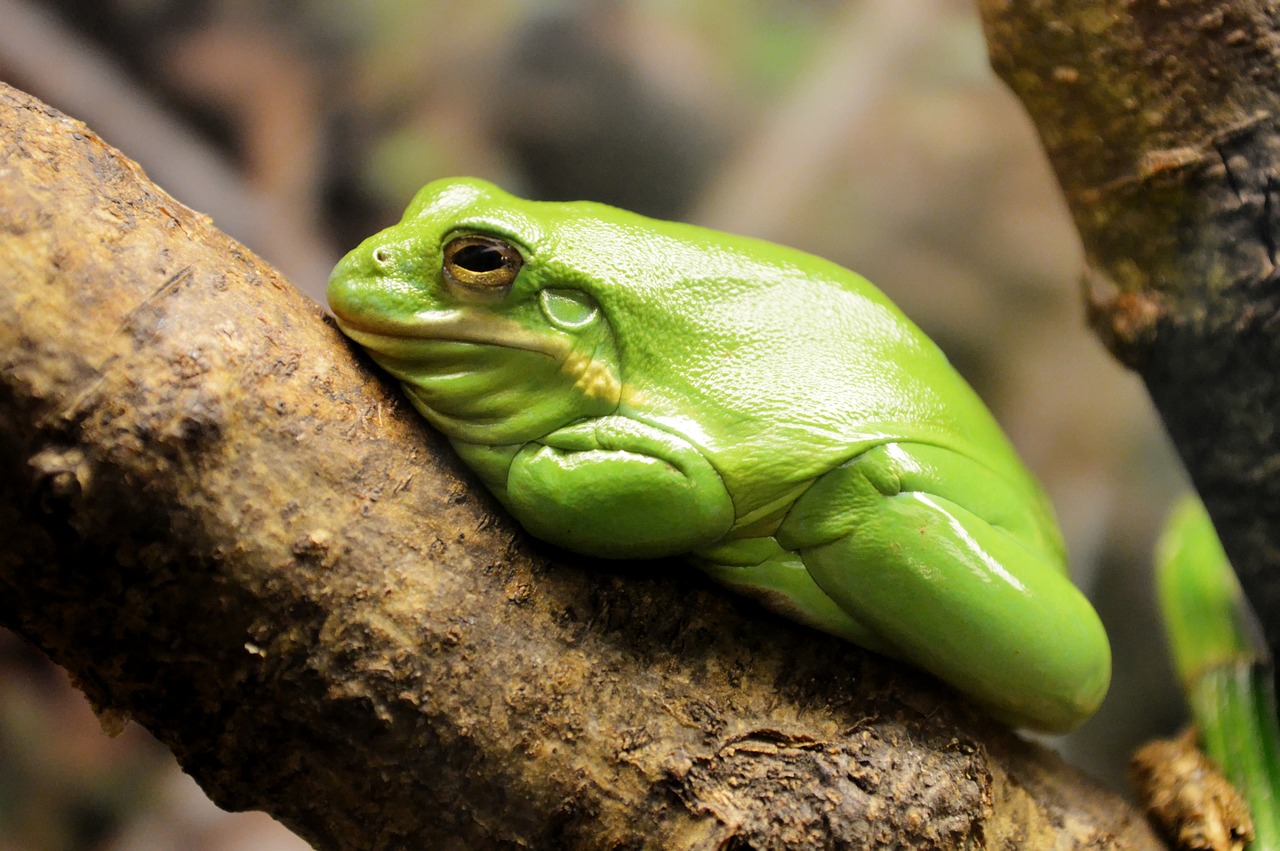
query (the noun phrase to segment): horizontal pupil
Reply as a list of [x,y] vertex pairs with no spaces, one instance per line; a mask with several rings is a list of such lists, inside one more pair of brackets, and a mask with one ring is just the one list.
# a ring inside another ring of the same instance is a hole
[[455,264],[469,271],[480,273],[493,271],[503,268],[507,263],[505,256],[501,251],[489,246],[472,244],[462,247],[454,254],[452,259]]

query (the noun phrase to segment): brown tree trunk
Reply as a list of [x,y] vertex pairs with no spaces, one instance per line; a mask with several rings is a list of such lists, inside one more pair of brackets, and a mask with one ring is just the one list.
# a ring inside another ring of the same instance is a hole
[[981,0],[993,65],[1023,101],[1035,122],[1081,233],[1088,261],[1085,289],[1092,325],[1117,356],[1140,373],[1213,518],[1275,656],[1280,649],[1280,406],[1280,282],[1276,267],[1280,216],[1280,9],[1267,0]]
[[138,168],[82,126],[12,88],[0,87],[0,612],[0,619],[64,665],[105,718],[137,720],[159,736],[220,806],[266,810],[323,848],[860,848],[887,842],[906,847],[1156,847],[1141,817],[1046,753],[985,720],[928,678],[766,614],[674,564],[589,564],[527,540],[460,469],[448,450],[348,346],[319,310],[254,256],[148,182]]

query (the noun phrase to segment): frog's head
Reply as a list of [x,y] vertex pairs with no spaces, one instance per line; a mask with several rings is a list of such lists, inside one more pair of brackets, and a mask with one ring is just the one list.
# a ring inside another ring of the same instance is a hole
[[513,444],[539,437],[570,421],[613,412],[623,395],[614,342],[592,289],[580,280],[566,280],[564,268],[550,262],[558,232],[537,203],[520,200],[485,182],[472,179],[434,181],[419,192],[399,223],[369,238],[343,258],[332,274],[326,295],[343,331],[368,351],[377,363],[401,381],[416,407],[447,436],[470,443]]

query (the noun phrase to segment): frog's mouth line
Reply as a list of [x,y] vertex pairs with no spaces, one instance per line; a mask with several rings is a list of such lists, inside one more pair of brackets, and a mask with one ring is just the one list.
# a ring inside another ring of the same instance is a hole
[[570,352],[568,342],[530,331],[512,320],[490,316],[478,317],[454,311],[444,313],[420,315],[407,322],[363,322],[337,317],[338,324],[343,333],[366,349],[377,352],[393,348],[400,351],[414,343],[451,342],[493,346],[541,354],[562,362]]
[[[621,398],[633,402],[640,397],[631,389],[625,388],[607,364],[574,351],[568,341],[536,333],[508,319],[489,316],[479,318],[455,311],[423,315],[402,323],[352,321],[338,318],[339,327],[349,338],[367,350],[398,361],[411,361],[425,353],[415,349],[442,343],[457,343],[525,351],[545,356],[560,364],[561,370],[573,378],[575,388],[587,396],[612,400],[616,404]],[[395,373],[395,369],[385,362],[384,367]]]

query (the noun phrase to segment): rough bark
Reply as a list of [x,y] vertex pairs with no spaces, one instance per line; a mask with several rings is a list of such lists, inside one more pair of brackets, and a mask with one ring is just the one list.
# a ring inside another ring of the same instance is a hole
[[857,848],[888,841],[906,847],[1155,847],[1142,819],[1048,754],[985,720],[928,678],[763,613],[674,564],[587,564],[529,542],[474,486],[446,450],[308,301],[258,259],[148,182],[138,168],[80,124],[5,86],[0,89],[0,569],[0,618],[65,666],[106,719],[140,721],[173,749],[182,764],[223,807],[265,809],[321,848]]
[[1261,618],[1274,657],[1280,648],[1280,436],[1275,417],[1280,408],[1280,283],[1276,263],[1280,164],[1280,8],[1267,0],[982,0],[992,64],[1023,101],[1036,125],[1073,213],[1087,253],[1086,297],[1093,327],[1120,359],[1140,373],[1219,530],[1250,602]]

